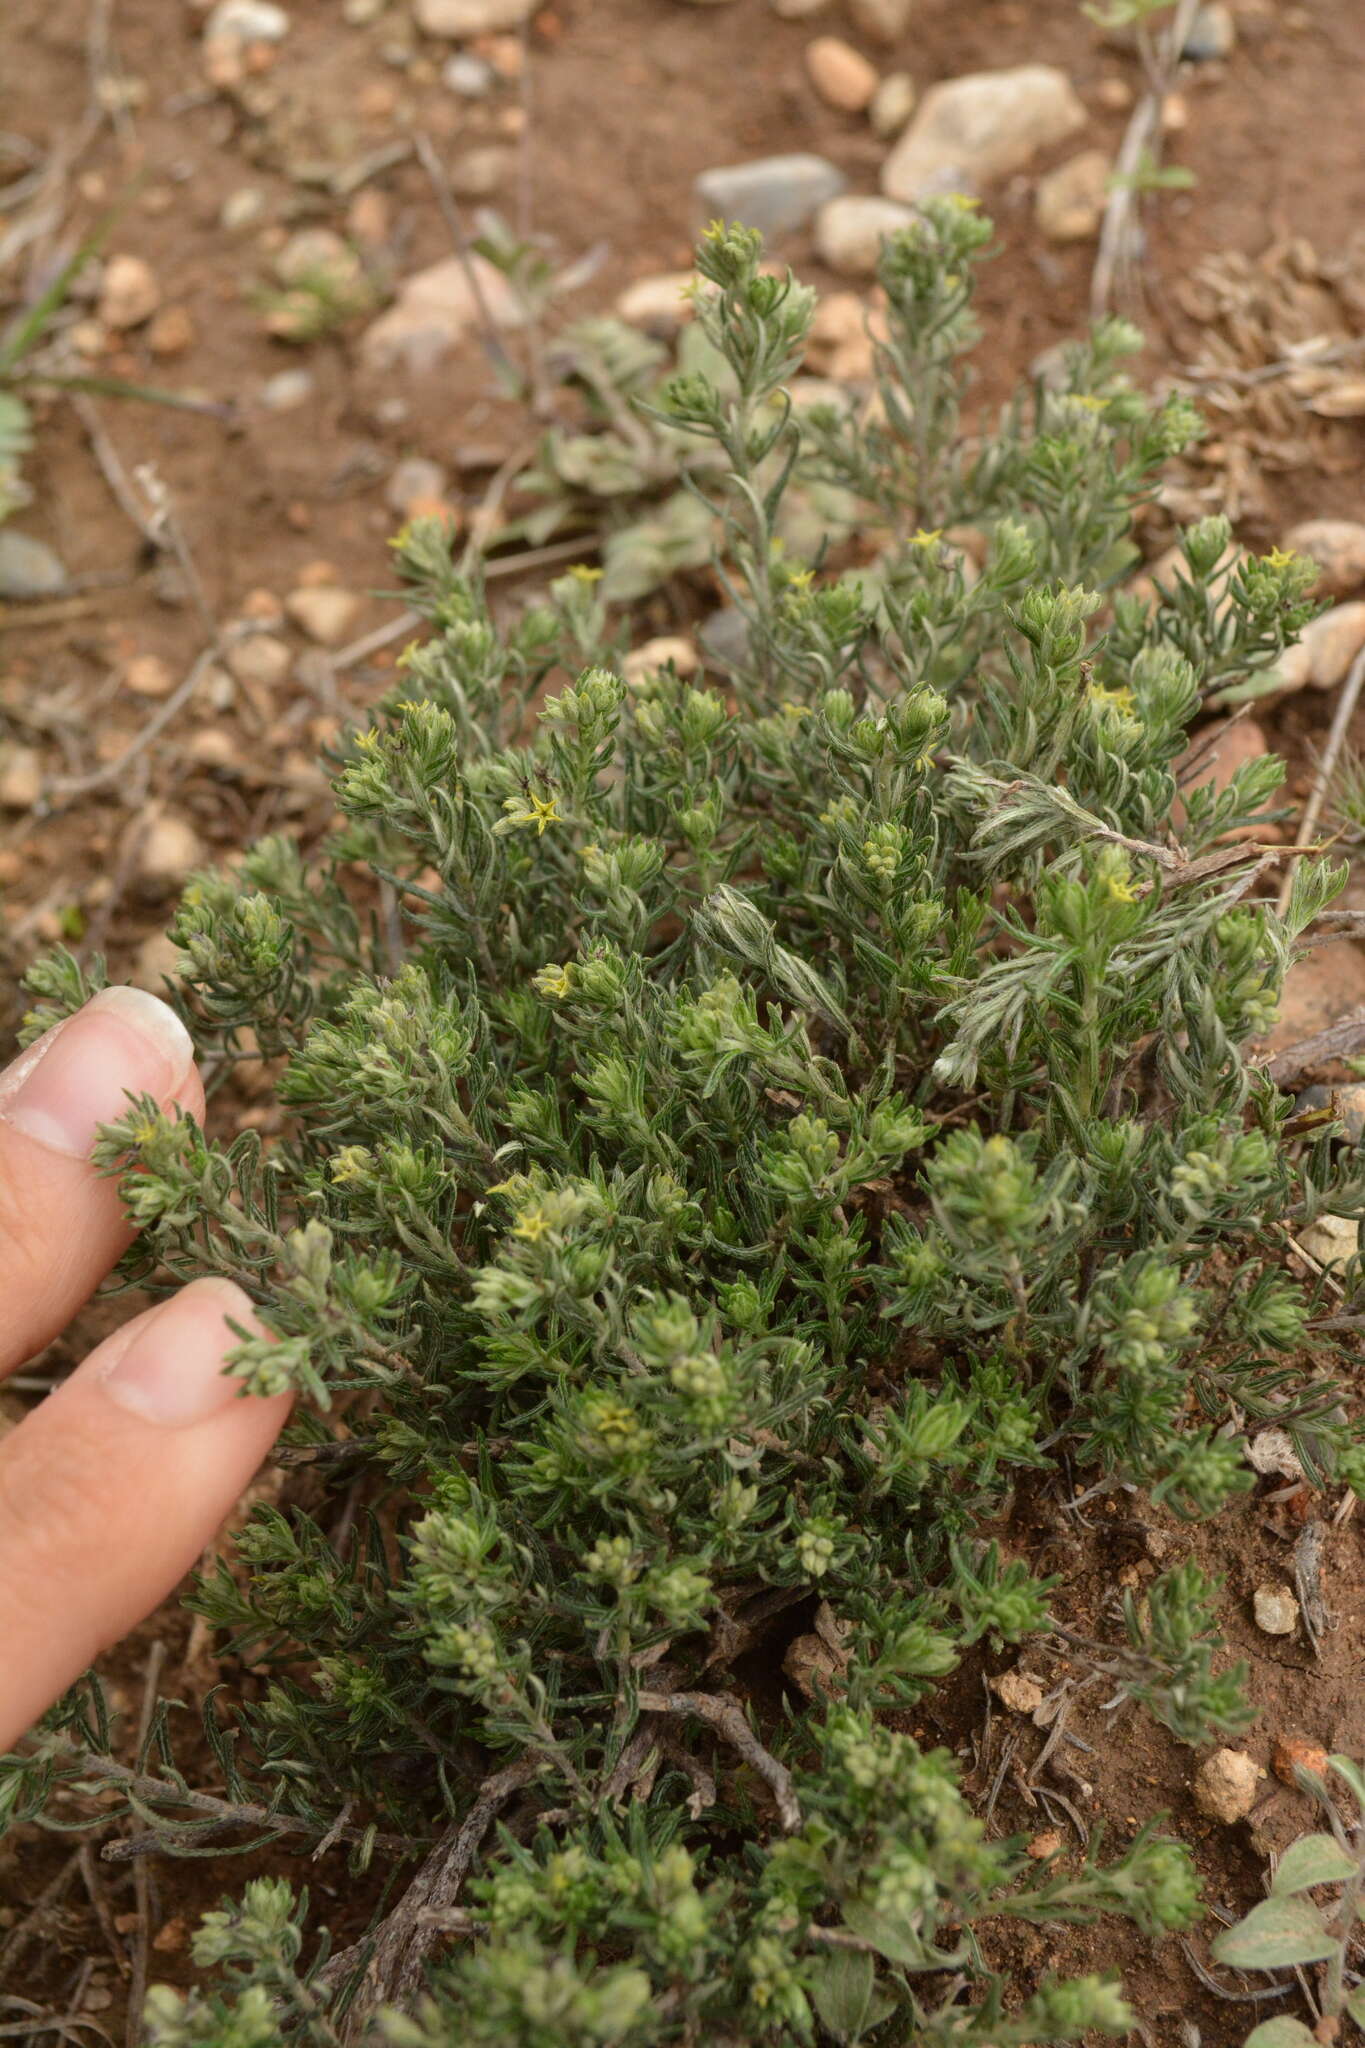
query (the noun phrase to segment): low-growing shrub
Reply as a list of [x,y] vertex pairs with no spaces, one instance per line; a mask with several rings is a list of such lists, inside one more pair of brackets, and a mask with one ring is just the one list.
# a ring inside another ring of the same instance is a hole
[[[1189,1855],[1158,1833],[1037,1863],[972,1817],[948,1754],[920,1747],[906,1714],[966,1653],[1048,1630],[1051,1584],[979,1533],[1022,1486],[1136,1484],[1184,1518],[1212,1514],[1250,1481],[1231,1423],[1274,1413],[1315,1479],[1362,1472],[1356,1429],[1308,1348],[1315,1303],[1286,1265],[1287,1234],[1320,1209],[1365,1213],[1365,1178],[1322,1126],[1308,1143],[1245,1047],[1271,1025],[1286,964],[1343,873],[1305,863],[1279,917],[1243,829],[1268,815],[1282,765],[1253,761],[1220,794],[1196,777],[1171,828],[1186,730],[1210,696],[1253,692],[1306,618],[1310,567],[1276,555],[1220,570],[1228,528],[1211,518],[1184,536],[1185,572],[1152,605],[1123,594],[1134,512],[1199,423],[1181,398],[1151,405],[1120,374],[1135,335],[1110,322],[994,425],[965,435],[960,410],[984,220],[945,200],[885,245],[876,403],[793,418],[783,395],[814,307],[810,291],[760,271],[757,237],[718,227],[702,240],[698,316],[726,371],[668,383],[660,411],[720,457],[691,471],[725,537],[720,566],[746,645],[722,686],[661,669],[624,682],[598,584],[580,571],[502,630],[430,522],[400,535],[396,559],[432,630],[337,768],[338,831],[313,866],[278,837],[190,886],[176,922],[184,1002],[215,1075],[246,1059],[277,1061],[286,1135],[224,1144],[138,1104],[104,1142],[142,1232],[130,1276],[228,1272],[251,1289],[276,1340],[243,1342],[233,1368],[250,1388],[304,1391],[286,1459],[304,1471],[306,1505],[261,1508],[190,1602],[261,1675],[244,1702],[211,1701],[206,1721],[239,1841],[350,1842],[357,1863],[394,1872],[370,1937],[329,1958],[288,1885],[263,1879],[204,1925],[194,1955],[226,1975],[151,2001],[151,2037],[165,2048],[384,2032],[398,2047],[863,2041],[1006,2048],[1130,2024],[1115,1982],[1051,1977],[1030,1993],[992,1966],[991,1923],[1125,1914],[1153,1939],[1197,1910]],[[17,1819],[74,1781],[122,1792],[167,1845],[202,1852],[224,1838],[224,1806],[185,1804],[170,1710],[157,1714],[135,1771],[112,1757],[96,1694],[78,1689],[0,1779]],[[1242,1723],[1244,1702],[1210,1659],[1214,1588],[1180,1566],[1133,1606],[1108,1669],[1187,1741]],[[794,559],[774,538],[797,446],[858,504],[879,555],[861,575]],[[781,1683],[783,1651],[818,1611],[828,1658],[807,1699]],[[34,1030],[88,989],[62,958],[39,971]]]

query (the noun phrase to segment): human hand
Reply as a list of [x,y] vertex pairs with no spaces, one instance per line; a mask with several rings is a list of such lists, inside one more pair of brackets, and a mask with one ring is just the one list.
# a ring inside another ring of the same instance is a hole
[[[290,1397],[243,1398],[222,1363],[237,1341],[227,1322],[253,1327],[248,1296],[229,1281],[203,1278],[134,1319],[99,1345],[69,1377],[0,1442],[0,1751],[5,1750],[102,1651],[156,1607],[197,1558],[254,1473],[286,1418]],[[204,1099],[189,1036],[168,1006],[138,989],[107,988],[25,1051],[0,1077],[0,1379],[61,1332],[131,1240],[115,1183],[90,1164],[97,1126],[122,1116],[132,1093],[200,1115]]]

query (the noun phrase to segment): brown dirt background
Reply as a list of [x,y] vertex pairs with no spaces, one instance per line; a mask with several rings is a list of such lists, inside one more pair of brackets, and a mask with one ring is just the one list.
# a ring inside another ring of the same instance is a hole
[[[202,83],[197,9],[167,0],[118,0],[108,13],[111,52],[143,92],[127,119],[102,124],[73,167],[45,252],[70,245],[140,176],[110,245],[145,256],[197,335],[183,356],[153,361],[135,335],[107,367],[234,404],[234,423],[103,401],[100,421],[128,467],[151,461],[169,492],[215,619],[236,617],[253,591],[282,596],[320,558],[367,601],[355,633],[388,618],[384,479],[404,453],[449,464],[467,505],[527,431],[472,346],[425,378],[377,385],[358,366],[351,331],[298,352],[268,338],[251,295],[287,229],[313,221],[346,229],[348,207],[291,176],[304,158],[349,163],[420,127],[446,156],[493,141],[508,149],[508,179],[492,203],[527,220],[563,263],[601,244],[600,266],[568,310],[603,308],[631,279],[686,265],[695,223],[690,184],[704,167],[780,150],[815,150],[842,165],[854,190],[873,191],[882,150],[861,118],[831,114],[808,85],[802,55],[812,33],[848,31],[837,3],[811,23],[776,20],[763,0],[700,9],[669,0],[558,0],[535,19],[524,78],[481,103],[456,102],[436,77],[443,50],[424,45],[404,72],[380,54],[403,28],[395,5],[366,27],[346,26],[332,0],[294,0],[291,33],[247,110]],[[1305,236],[1324,257],[1347,251],[1365,214],[1365,9],[1358,0],[1242,1],[1235,54],[1192,72],[1182,86],[1187,118],[1167,151],[1197,182],[1150,208],[1144,319],[1152,376],[1199,359],[1201,336],[1180,302],[1180,287],[1207,254]],[[265,829],[315,834],[329,807],[306,763],[333,721],[382,682],[384,660],[348,671],[333,692],[286,682],[269,702],[191,703],[124,778],[94,796],[0,821],[5,1003],[26,960],[68,928],[126,975],[168,908],[133,885],[133,849],[149,806],[168,801],[220,857]],[[130,655],[159,654],[181,675],[203,644],[200,618],[113,500],[72,407],[56,399],[41,409],[32,504],[17,523],[56,545],[78,581],[74,598],[0,613],[0,713],[7,736],[39,749],[49,774],[118,758],[154,709],[119,685]],[[1361,1531],[1350,1519],[1329,1536],[1324,1594],[1337,1620],[1317,1661],[1302,1643],[1259,1636],[1249,1618],[1253,1587],[1289,1575],[1297,1504],[1268,1502],[1269,1482],[1244,1510],[1203,1531],[1180,1528],[1125,1493],[1070,1515],[1054,1500],[1021,1500],[1001,1533],[1006,1547],[1066,1576],[1059,1618],[1112,1639],[1116,1599],[1186,1553],[1225,1578],[1229,1648],[1250,1660],[1259,1719],[1245,1745],[1263,1764],[1284,1732],[1365,1755]],[[1068,1752],[1092,1791],[1044,1775],[1115,1842],[1163,1811],[1196,1850],[1211,1906],[1236,1914],[1258,1895],[1266,1857],[1309,1823],[1308,1802],[1269,1775],[1253,1821],[1226,1830],[1199,1818],[1189,1792],[1196,1757],[1134,1711],[1105,1716],[1090,1691],[1071,1724],[1094,1753]],[[1134,59],[1107,47],[1069,0],[920,0],[904,47],[871,52],[884,70],[909,69],[920,88],[960,72],[1039,59],[1065,67],[1090,111],[1089,132],[1067,147],[1118,144],[1127,115],[1106,105],[1110,80],[1137,81]],[[1093,247],[1046,245],[1033,225],[1032,192],[1045,159],[987,199],[1003,244],[982,285],[979,401],[998,401],[1042,349],[1083,327]],[[45,1917],[0,1989],[85,2018],[110,2041],[123,2039],[132,1884],[127,1866],[92,1867]],[[1265,2009],[1220,2002],[1192,1974],[1176,1941],[1150,1946],[1109,1926],[1058,1945],[1025,1930],[1010,1936],[1020,1983],[1050,1968],[1123,1967],[1152,2048],[1236,2048]],[[90,100],[91,13],[77,0],[7,0],[0,125],[48,152],[76,129]],[[1026,1775],[1044,1737],[996,1710],[988,1730],[982,1668],[957,1674],[911,1724],[962,1753],[971,1792],[984,1799],[1013,1738],[1019,1772],[1002,1778],[993,1826],[1033,1835],[1053,1820]],[[1302,516],[1365,517],[1365,425],[1348,420],[1317,436],[1300,463],[1263,475],[1240,537],[1265,546]],[[184,1978],[183,1923],[263,1863],[255,1858],[148,1867],[153,1975]],[[383,198],[379,263],[395,278],[448,252],[448,240],[420,166],[408,160],[365,187]],[[0,1847],[0,1948],[70,1852],[69,1838],[27,1835]],[[373,1897],[335,1855],[295,1869],[340,1939],[364,1923]],[[1332,704],[1313,694],[1270,715],[1300,796]],[[165,1613],[110,1665],[130,1709],[152,1637],[165,1642],[173,1681],[187,1650],[184,1622]],[[277,417],[255,403],[262,379],[299,363],[316,381],[307,406]],[[246,184],[266,195],[263,221],[241,236],[219,225],[224,198]],[[697,615],[702,593],[694,587],[650,602],[653,631]],[[811,281],[833,288],[801,233],[780,251]],[[211,726],[225,733],[227,765],[204,765],[192,742]],[[216,1672],[201,1645],[182,1676],[190,1692]],[[16,304],[33,278],[22,258],[0,288]]]

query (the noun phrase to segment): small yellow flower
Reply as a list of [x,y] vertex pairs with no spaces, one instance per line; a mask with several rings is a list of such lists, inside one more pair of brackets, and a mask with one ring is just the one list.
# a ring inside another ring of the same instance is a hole
[[1084,410],[1098,412],[1105,408],[1107,400],[1100,396],[1092,394],[1073,394],[1071,400],[1073,404]]
[[1124,905],[1135,903],[1138,899],[1136,887],[1128,876],[1117,872],[1111,872],[1105,876],[1105,887],[1110,900]]
[[787,579],[788,589],[799,590],[806,590],[814,581],[814,570],[808,567],[800,570],[791,572]]
[[538,993],[552,1000],[563,999],[569,995],[573,987],[574,975],[572,964],[559,965],[548,965],[537,971],[532,978],[533,984]]
[[1111,688],[1098,684],[1091,684],[1088,691],[1088,699],[1098,710],[1111,709],[1122,716],[1131,718],[1136,716],[1136,702],[1132,689],[1125,686]]
[[959,192],[953,192],[945,195],[948,204],[960,211],[968,211],[978,208],[981,203],[978,197]]
[[589,587],[601,580],[605,572],[601,567],[580,563],[570,567],[566,573],[582,586]]
[[557,807],[557,799],[529,792],[525,806],[515,798],[506,799],[503,807],[510,825],[534,825],[540,837],[549,824],[563,822]]
[[531,1208],[521,1213],[513,1227],[512,1235],[517,1238],[532,1243],[538,1242],[547,1235],[552,1227],[550,1220],[540,1208]]
[[332,1180],[339,1185],[347,1185],[357,1183],[365,1177],[371,1165],[371,1156],[367,1149],[361,1146],[346,1146],[332,1158],[329,1169]]
[[909,545],[922,550],[927,550],[935,546],[941,541],[943,534],[943,529],[928,530],[920,528],[909,538]]
[[371,727],[355,734],[355,744],[357,751],[364,753],[373,753],[378,747],[380,743],[380,733],[378,727]]
[[1284,550],[1276,546],[1263,558],[1265,565],[1273,570],[1280,571],[1299,561],[1301,557],[1298,551],[1290,549]]

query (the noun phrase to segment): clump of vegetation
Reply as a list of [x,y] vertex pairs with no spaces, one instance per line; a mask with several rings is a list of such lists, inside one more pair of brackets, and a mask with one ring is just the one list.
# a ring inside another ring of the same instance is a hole
[[[1272,555],[1214,583],[1228,529],[1207,519],[1184,537],[1188,578],[1152,608],[1118,594],[1134,510],[1199,424],[1182,398],[1152,406],[1120,374],[1133,331],[1110,321],[989,432],[963,438],[961,365],[988,222],[945,200],[886,243],[877,412],[857,432],[837,407],[807,417],[825,475],[891,537],[875,584],[798,559],[776,536],[799,439],[782,387],[801,355],[814,295],[760,269],[757,236],[717,227],[701,243],[698,318],[727,375],[679,374],[655,400],[668,428],[711,452],[700,471],[747,646],[720,688],[661,669],[625,683],[591,572],[499,630],[433,521],[408,528],[395,552],[432,631],[337,766],[338,832],[313,867],[279,837],[190,886],[176,922],[185,1010],[213,1060],[278,1059],[288,1136],[222,1144],[142,1103],[103,1142],[142,1231],[130,1274],[228,1272],[250,1288],[273,1335],[235,1353],[245,1387],[303,1391],[288,1456],[311,1469],[308,1507],[262,1508],[192,1603],[263,1676],[251,1699],[207,1712],[223,1795],[190,1806],[163,1708],[134,1768],[113,1762],[97,1696],[78,1688],[0,1773],[0,1802],[22,1819],[74,1783],[120,1792],[170,1847],[201,1850],[236,1813],[239,1840],[344,1841],[395,1875],[369,1937],[332,1956],[286,1884],[263,1880],[205,1922],[194,1955],[222,1977],[151,2001],[161,2048],[352,2038],[371,2023],[400,2047],[865,2041],[1006,2048],[1130,2026],[1120,1987],[1094,1976],[1023,1986],[992,1965],[992,1925],[1126,1915],[1153,1939],[1197,1911],[1190,1857],[1156,1832],[1035,1862],[972,1817],[950,1758],[906,1733],[904,1714],[963,1659],[1049,1630],[1053,1586],[979,1533],[1022,1486],[1130,1483],[1188,1519],[1213,1514],[1251,1482],[1230,1423],[1274,1414],[1314,1479],[1365,1478],[1357,1426],[1304,1344],[1317,1304],[1285,1265],[1285,1236],[1321,1209],[1365,1215],[1365,1175],[1321,1127],[1310,1144],[1244,1047],[1270,1024],[1295,941],[1342,885],[1343,869],[1304,863],[1284,916],[1251,892],[1257,849],[1225,836],[1268,815],[1282,764],[1253,760],[1223,789],[1188,787],[1175,839],[1176,763],[1203,698],[1264,673],[1307,618],[1311,565]],[[1212,1656],[1212,1586],[1181,1567],[1151,1587],[1105,1667],[1188,1741],[1242,1725],[1246,1706]],[[782,1694],[782,1652],[819,1604],[841,1647],[810,1701]],[[38,972],[34,1031],[88,990],[62,958]]]

